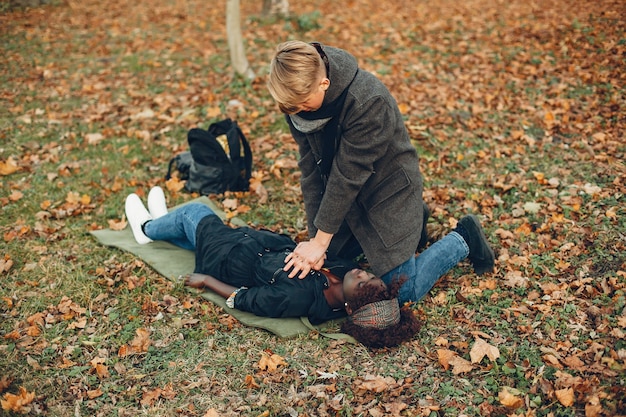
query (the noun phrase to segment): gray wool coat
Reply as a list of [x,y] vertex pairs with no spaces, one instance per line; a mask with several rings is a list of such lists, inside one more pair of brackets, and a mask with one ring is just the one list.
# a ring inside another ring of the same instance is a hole
[[334,235],[328,251],[329,257],[341,254],[353,235],[360,245],[374,273],[380,276],[414,256],[419,242],[423,221],[422,180],[417,152],[411,142],[396,102],[386,87],[373,74],[359,69],[355,57],[343,50],[327,46],[321,46],[328,57],[330,86],[326,93],[322,107],[338,98],[349,84],[348,92],[339,121],[341,133],[326,187],[316,166],[322,151],[322,132],[302,133],[290,122],[290,130],[299,147],[300,156],[301,184],[307,217],[309,234],[312,238],[318,229]]

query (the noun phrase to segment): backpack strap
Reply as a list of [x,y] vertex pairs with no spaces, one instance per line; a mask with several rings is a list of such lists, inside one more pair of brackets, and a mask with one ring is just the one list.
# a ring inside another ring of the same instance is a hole
[[171,176],[173,165],[175,161],[176,157],[174,157],[169,161],[167,173],[165,177],[165,180],[169,180],[172,178]]
[[[239,127],[236,121],[233,121],[235,128],[240,140],[243,147],[244,153],[244,161],[246,175],[244,179],[248,180],[251,178],[252,170],[252,154],[250,146],[245,136]],[[230,151],[233,152],[232,146]]]

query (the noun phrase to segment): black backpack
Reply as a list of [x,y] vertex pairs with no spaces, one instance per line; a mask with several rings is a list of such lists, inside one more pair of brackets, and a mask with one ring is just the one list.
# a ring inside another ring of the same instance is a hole
[[[173,170],[178,171],[180,180],[186,180],[185,189],[190,192],[196,192],[203,195],[220,194],[226,191],[248,191],[252,165],[252,156],[249,144],[236,122],[230,119],[226,119],[209,125],[208,130],[194,128],[189,131],[187,137],[190,150],[177,155],[170,161],[167,174],[165,178],[170,180]],[[224,145],[220,144],[218,138],[222,139]],[[226,154],[225,148],[229,151]]]

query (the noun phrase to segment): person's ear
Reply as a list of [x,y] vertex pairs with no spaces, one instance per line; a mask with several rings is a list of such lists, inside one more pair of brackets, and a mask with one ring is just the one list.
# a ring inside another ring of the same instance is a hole
[[353,311],[352,309],[347,302],[344,303],[344,308],[349,316],[350,315],[354,312]]
[[328,78],[324,78],[320,83],[320,86],[323,91],[327,91],[330,85],[330,81]]

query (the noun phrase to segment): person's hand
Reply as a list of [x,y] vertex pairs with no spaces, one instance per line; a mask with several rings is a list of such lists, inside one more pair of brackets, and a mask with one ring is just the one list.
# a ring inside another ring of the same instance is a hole
[[288,254],[285,259],[285,266],[282,270],[289,271],[289,278],[294,278],[297,274],[299,279],[303,279],[312,269],[317,270],[321,269],[326,258],[326,246],[318,243],[314,238],[313,240],[305,242],[301,242],[292,253]]
[[197,274],[193,273],[186,276],[184,281],[185,285],[194,288],[201,288],[205,287],[205,276],[201,274]]

